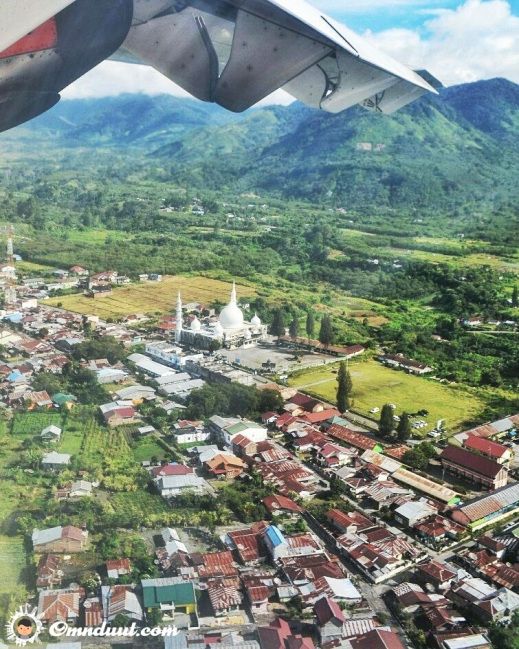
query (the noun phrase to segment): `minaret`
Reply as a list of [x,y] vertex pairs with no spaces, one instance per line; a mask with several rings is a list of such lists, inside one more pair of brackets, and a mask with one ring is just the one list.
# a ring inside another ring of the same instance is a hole
[[236,285],[235,280],[233,280],[233,284],[231,294],[230,300],[230,304],[234,304],[233,305],[237,304],[237,298]]
[[177,299],[176,314],[176,321],[175,340],[178,344],[181,342],[183,326],[182,319],[183,319],[182,308],[182,303],[180,291],[179,291]]
[[6,249],[7,264],[10,268],[7,282],[7,286],[4,292],[5,305],[11,306],[15,304],[17,297],[15,285],[16,285],[16,276],[14,268],[15,267],[14,256],[14,248],[13,243],[14,229],[11,224],[8,229],[8,233]]

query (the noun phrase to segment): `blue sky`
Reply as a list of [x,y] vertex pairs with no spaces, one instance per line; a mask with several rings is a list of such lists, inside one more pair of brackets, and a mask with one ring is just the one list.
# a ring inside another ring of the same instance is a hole
[[[363,36],[374,45],[413,69],[427,69],[446,85],[451,85],[498,77],[503,77],[519,83],[519,0],[306,0]],[[113,95],[123,92],[166,93],[181,95],[187,94],[153,69],[140,66],[131,66],[106,61],[68,88],[64,93],[64,97],[87,97]],[[274,101],[286,103],[286,94],[276,94]]]
[[[310,0],[312,4],[322,9],[334,17],[340,20],[359,33],[369,30],[377,32],[397,27],[411,29],[420,29],[426,20],[431,18],[438,10],[447,9],[454,9],[464,3],[457,0],[425,0],[421,1],[411,0],[397,0],[393,2],[386,0],[356,0],[348,2],[347,0]],[[515,2],[519,5],[519,0]]]

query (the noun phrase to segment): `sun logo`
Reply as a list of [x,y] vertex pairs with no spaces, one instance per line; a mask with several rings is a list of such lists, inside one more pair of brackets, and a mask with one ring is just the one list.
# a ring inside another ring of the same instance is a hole
[[38,638],[43,629],[43,625],[36,608],[32,608],[28,603],[19,608],[16,612],[12,614],[6,626],[6,631],[7,639],[19,646],[25,646],[34,643]]

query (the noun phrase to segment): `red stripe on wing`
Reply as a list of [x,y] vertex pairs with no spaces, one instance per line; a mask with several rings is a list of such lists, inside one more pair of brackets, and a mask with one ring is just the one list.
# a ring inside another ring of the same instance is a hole
[[57,46],[58,36],[55,18],[52,18],[47,21],[0,53],[0,59],[16,56],[53,48]]

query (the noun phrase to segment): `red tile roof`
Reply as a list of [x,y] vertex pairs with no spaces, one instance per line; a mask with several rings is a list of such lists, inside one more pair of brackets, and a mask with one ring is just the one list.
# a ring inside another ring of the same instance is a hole
[[328,428],[327,432],[330,436],[340,440],[347,444],[366,450],[372,450],[375,446],[377,442],[374,439],[345,427],[338,424],[334,424]]
[[319,625],[323,626],[332,620],[338,624],[342,624],[345,622],[345,618],[341,610],[336,602],[330,598],[326,597],[323,597],[314,604],[314,610]]
[[301,507],[291,499],[287,497],[280,495],[274,495],[266,497],[262,500],[265,506],[270,513],[280,511],[288,511],[294,513],[299,513],[303,511]]
[[484,438],[473,435],[469,435],[464,442],[464,447],[470,450],[479,452],[492,458],[499,459],[503,457],[510,450],[505,446],[503,445]]
[[385,629],[373,629],[367,633],[349,640],[353,649],[405,649],[404,646],[399,637],[395,632]]
[[428,562],[417,566],[417,570],[426,578],[431,578],[438,583],[443,583],[453,579],[457,574],[447,566],[437,561],[432,560]]
[[320,412],[310,412],[303,415],[298,416],[298,419],[301,419],[309,423],[313,423],[314,424],[323,422],[333,418],[340,415],[339,411],[335,409],[331,409],[327,410],[324,410]]
[[131,562],[127,557],[122,559],[110,560],[106,561],[106,567],[107,571],[117,570],[118,571],[125,570],[129,572],[131,569]]
[[185,465],[181,464],[169,464],[158,467],[156,467],[151,470],[151,474],[155,477],[170,476],[180,476],[192,474],[194,473],[194,469]]
[[442,452],[440,458],[464,468],[468,469],[485,477],[493,479],[503,470],[503,466],[494,461],[461,448],[449,445]]

